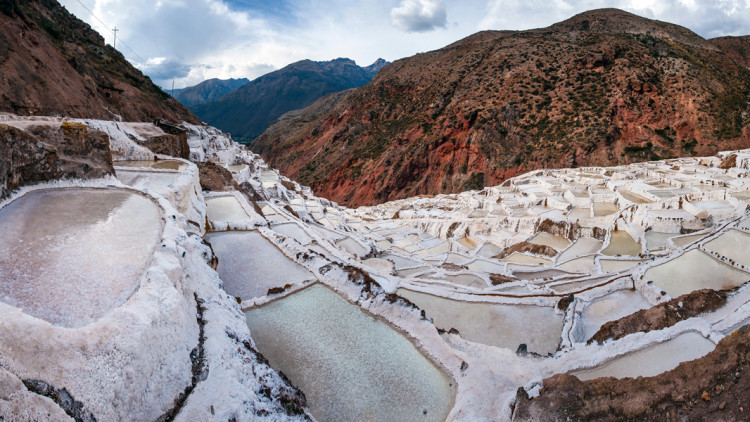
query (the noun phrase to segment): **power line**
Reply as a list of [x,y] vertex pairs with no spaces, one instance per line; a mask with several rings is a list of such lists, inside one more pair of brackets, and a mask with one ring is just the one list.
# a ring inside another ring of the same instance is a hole
[[[116,32],[121,31],[115,27],[112,29],[97,16],[93,12],[90,8],[85,5],[81,0],[75,0],[80,5],[105,28],[110,31],[114,33],[114,39],[113,48],[117,49],[116,48]],[[121,37],[119,42],[124,46],[138,59],[145,65],[148,61],[144,59],[131,48]],[[156,75],[161,77],[161,79],[166,80],[172,79],[157,71],[155,71]]]

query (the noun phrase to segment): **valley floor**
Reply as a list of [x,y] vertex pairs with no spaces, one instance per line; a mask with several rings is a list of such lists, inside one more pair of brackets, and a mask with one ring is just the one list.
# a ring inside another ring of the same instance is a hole
[[[459,194],[412,198],[352,210],[315,196],[310,189],[280,175],[255,154],[211,127],[185,125],[191,160],[156,155],[142,145],[162,131],[151,124],[79,120],[109,135],[115,176],[88,180],[54,181],[25,186],[0,203],[0,345],[0,414],[10,419],[145,420],[315,419],[320,420],[563,420],[567,417],[657,417],[675,409],[669,406],[617,407],[625,398],[613,398],[611,406],[586,413],[587,400],[605,389],[642,388],[637,382],[679,384],[684,395],[694,394],[687,374],[702,361],[716,362],[718,352],[738,357],[731,364],[740,385],[745,385],[747,330],[736,331],[750,321],[750,150],[725,152],[716,157],[686,158],[616,167],[542,170],[512,178],[499,186]],[[718,418],[741,419],[748,395],[734,394],[738,398],[712,402]],[[63,119],[4,116],[1,123],[24,130],[33,125],[61,125]],[[565,401],[565,389],[587,391],[572,405]],[[717,383],[707,395],[720,394]],[[694,388],[709,387],[697,379]]]

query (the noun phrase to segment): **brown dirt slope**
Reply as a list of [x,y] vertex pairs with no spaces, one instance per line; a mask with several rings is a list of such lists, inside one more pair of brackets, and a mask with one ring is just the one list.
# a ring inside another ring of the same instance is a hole
[[535,168],[617,164],[687,155],[710,155],[720,150],[750,146],[749,108],[750,72],[739,60],[739,53],[731,55],[687,29],[667,23],[646,19],[613,8],[587,12],[547,28],[525,31],[483,31],[441,49],[400,60],[382,69],[369,85],[332,97],[327,97],[303,111],[284,116],[250,145],[285,174],[313,187],[318,194],[348,205],[372,204],[415,195],[454,192],[496,184],[509,177]]
[[524,390],[518,389],[513,419],[517,421],[578,421],[582,420],[617,421],[744,421],[750,420],[750,329],[746,326],[721,340],[714,351],[699,359],[683,363],[673,370],[653,377],[646,377],[619,379],[608,377],[583,382],[571,375],[556,375],[544,380],[540,396],[530,400]]
[[197,123],[198,119],[188,110],[160,89],[124,59],[123,55],[105,43],[103,38],[87,24],[77,19],[54,0],[5,0],[0,3],[0,111],[24,115],[59,115],[91,118],[114,119],[118,116],[127,121],[150,121],[159,118],[175,122],[186,121]]
[[704,289],[689,293],[653,307],[639,311],[614,321],[606,322],[588,341],[589,345],[593,342],[601,343],[610,339],[619,339],[629,334],[663,329],[683,320],[708,312],[714,311],[725,304],[729,291],[716,291],[708,289]]

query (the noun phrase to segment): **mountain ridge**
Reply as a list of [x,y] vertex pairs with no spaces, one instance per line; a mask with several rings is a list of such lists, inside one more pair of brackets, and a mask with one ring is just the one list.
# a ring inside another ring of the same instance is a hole
[[212,78],[195,85],[176,90],[173,97],[188,108],[197,105],[215,101],[227,94],[250,82],[248,78],[236,78],[224,79]]
[[277,168],[331,199],[351,206],[373,204],[420,194],[448,193],[498,184],[510,176],[538,168],[618,164],[696,154],[711,155],[716,151],[750,146],[749,114],[750,72],[739,60],[741,52],[729,56],[716,43],[702,38],[688,29],[611,9],[600,9],[581,14],[545,28],[522,31],[482,31],[442,48],[393,62],[367,85],[349,92],[338,101],[312,107],[315,118],[302,113],[276,122],[250,146]]
[[351,59],[339,58],[329,61],[300,60],[276,71],[264,75],[212,102],[193,106],[193,111],[206,122],[226,132],[230,132],[238,139],[251,140],[264,131],[270,123],[286,112],[307,107],[322,96],[330,93],[364,85],[369,82],[376,73],[388,63],[381,59],[364,68],[359,66]]

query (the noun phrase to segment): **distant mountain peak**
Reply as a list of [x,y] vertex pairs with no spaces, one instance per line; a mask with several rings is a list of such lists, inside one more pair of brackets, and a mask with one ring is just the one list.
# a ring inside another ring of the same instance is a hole
[[390,64],[391,63],[381,58],[379,58],[369,66],[364,67],[365,70],[374,74],[384,67]]
[[257,78],[238,89],[213,102],[194,106],[193,111],[206,122],[224,131],[232,133],[239,140],[251,140],[263,132],[271,122],[290,111],[307,107],[324,95],[365,85],[374,77],[378,70],[389,63],[381,59],[366,68],[358,66],[354,60],[347,58],[338,58],[328,61],[301,60]]

